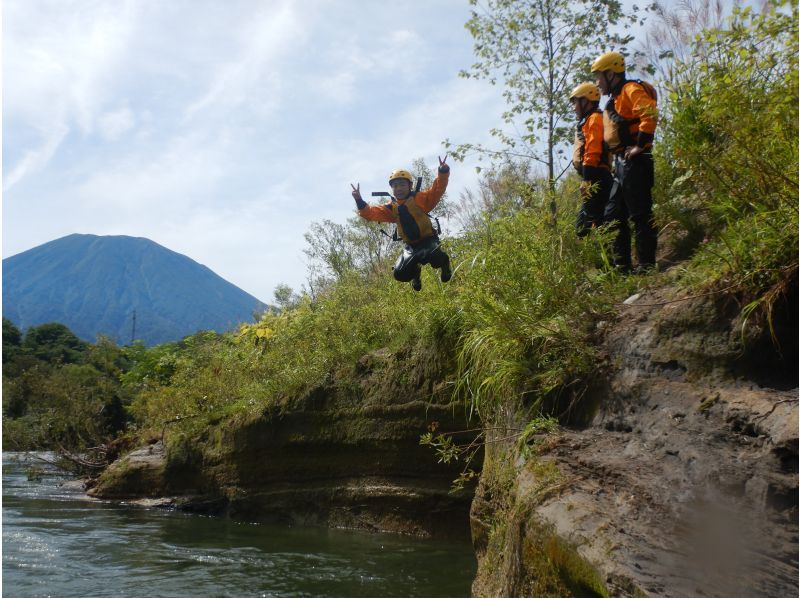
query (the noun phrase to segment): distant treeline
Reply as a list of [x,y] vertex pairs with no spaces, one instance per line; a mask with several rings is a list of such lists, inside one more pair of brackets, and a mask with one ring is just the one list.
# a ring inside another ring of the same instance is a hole
[[[81,451],[107,443],[125,433],[133,422],[130,409],[133,398],[151,380],[165,381],[171,371],[171,359],[181,351],[184,343],[171,343],[148,349],[141,343],[123,347],[106,337],[99,337],[95,344],[82,341],[65,325],[54,322],[31,327],[23,334],[10,320],[3,318],[2,338],[3,384],[3,434],[5,450],[51,449],[66,448],[72,451]],[[217,333],[211,332],[199,335],[212,338]]]

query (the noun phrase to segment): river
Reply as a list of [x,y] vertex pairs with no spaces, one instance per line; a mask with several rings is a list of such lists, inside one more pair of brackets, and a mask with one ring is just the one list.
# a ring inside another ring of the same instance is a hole
[[355,531],[259,525],[88,498],[68,477],[37,461],[32,471],[30,461],[12,453],[2,453],[2,595],[10,597],[45,596],[128,596],[191,597],[232,596],[295,597],[317,596],[354,597],[449,597],[468,596],[477,565],[469,544],[424,540],[385,534],[374,535]]

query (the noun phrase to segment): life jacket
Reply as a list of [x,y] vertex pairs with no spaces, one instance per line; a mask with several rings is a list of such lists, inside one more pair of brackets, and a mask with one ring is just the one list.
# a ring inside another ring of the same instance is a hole
[[[583,127],[590,115],[602,112],[598,109],[584,116],[577,125],[573,153],[572,162],[573,166],[579,174],[583,174],[583,162],[585,151],[585,144],[586,142]],[[600,161],[600,167],[604,166],[610,169],[611,159],[608,144],[603,140],[603,148]],[[604,135],[605,133],[605,120],[604,122]]]
[[[615,104],[615,97],[613,96],[607,103],[603,112],[604,130],[604,139],[609,148],[612,153],[617,153],[621,151],[626,147],[636,145],[637,141],[631,132],[631,125],[637,125],[637,131],[640,118],[636,117],[629,119],[625,119],[616,111]],[[638,79],[625,81],[620,89],[620,94],[626,85],[633,83],[640,85],[651,98],[657,101],[657,91],[650,83]]]
[[396,234],[407,243],[412,245],[437,234],[429,215],[416,204],[414,195],[411,195],[403,204],[394,199],[386,206],[391,208],[393,214],[397,221],[396,228]]

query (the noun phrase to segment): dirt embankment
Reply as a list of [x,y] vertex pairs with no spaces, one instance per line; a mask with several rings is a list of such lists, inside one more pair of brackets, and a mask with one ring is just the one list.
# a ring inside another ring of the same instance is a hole
[[363,357],[353,370],[332,374],[328,382],[286,408],[270,410],[244,421],[220,421],[191,436],[167,435],[166,448],[160,443],[136,451],[110,466],[90,493],[99,498],[142,499],[154,504],[234,517],[242,520],[308,524],[404,533],[420,536],[468,538],[471,490],[452,495],[449,491],[458,469],[439,465],[428,447],[420,446],[420,437],[435,420],[441,430],[466,430],[464,406],[453,404],[444,372],[453,367],[443,352],[396,354],[382,350]]
[[[428,448],[419,446],[419,437],[434,420],[441,431],[466,429],[463,406],[454,404],[447,380],[455,370],[445,351],[422,354],[393,354],[383,350],[364,357],[352,371],[333,373],[328,382],[288,408],[244,421],[217,422],[198,436],[167,439],[167,445],[144,448],[109,468],[93,492],[96,497],[133,498],[252,520],[276,520],[426,535],[459,535],[470,528],[480,567],[472,590],[475,596],[785,596],[797,593],[798,484],[797,285],[776,309],[773,324],[784,353],[776,353],[767,324],[753,321],[743,328],[735,299],[721,294],[686,299],[669,288],[648,291],[619,308],[618,318],[596,327],[604,356],[595,377],[571,418],[582,423],[541,439],[531,455],[513,443],[488,443],[478,492],[451,495],[448,491],[458,469],[439,465]],[[508,408],[501,423],[518,429],[530,414]],[[487,430],[490,439],[511,436],[500,427]]]
[[472,511],[473,535],[481,566],[472,591],[479,596],[781,596],[796,595],[798,579],[798,423],[796,295],[776,313],[776,333],[782,337],[784,356],[776,353],[765,327],[753,326],[743,350],[740,319],[730,297],[708,296],[684,300],[665,289],[647,292],[621,308],[616,323],[602,323],[606,361],[603,376],[598,378],[581,405],[589,412],[588,425],[567,429],[543,441],[537,456],[526,461],[514,446],[497,447],[486,454],[484,473]]

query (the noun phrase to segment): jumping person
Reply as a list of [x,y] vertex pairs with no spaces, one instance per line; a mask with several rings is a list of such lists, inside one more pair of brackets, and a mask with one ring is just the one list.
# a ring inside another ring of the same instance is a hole
[[579,238],[587,235],[591,229],[603,225],[606,206],[613,183],[610,167],[610,154],[604,140],[604,127],[602,113],[599,108],[600,90],[594,83],[587,82],[579,85],[572,91],[569,98],[578,121],[572,160],[573,166],[583,179],[580,188],[582,203],[576,222],[576,231]]
[[613,222],[618,232],[614,245],[615,263],[621,270],[627,271],[631,269],[631,237],[628,219],[632,219],[635,227],[635,245],[639,265],[637,271],[646,272],[656,268],[657,233],[654,222],[652,207],[652,189],[654,182],[654,170],[652,154],[652,145],[657,122],[657,94],[652,85],[644,81],[626,79],[624,56],[617,52],[608,52],[598,57],[590,68],[602,93],[610,96],[603,113],[604,123],[604,138],[615,158],[615,172],[620,188],[609,199],[606,215],[607,220]]
[[413,192],[414,178],[410,172],[400,169],[393,171],[389,177],[389,182],[393,195],[388,203],[376,206],[367,204],[360,195],[360,184],[352,185],[352,195],[356,203],[359,215],[367,220],[380,222],[395,223],[397,228],[397,234],[406,244],[393,269],[394,279],[403,282],[410,282],[415,291],[421,290],[421,265],[429,264],[434,268],[441,270],[440,275],[442,282],[448,282],[452,275],[449,257],[441,247],[438,235],[433,226],[429,213],[438,204],[445,192],[448,183],[450,167],[446,162],[447,154],[444,159],[440,158],[437,177],[428,190]]

